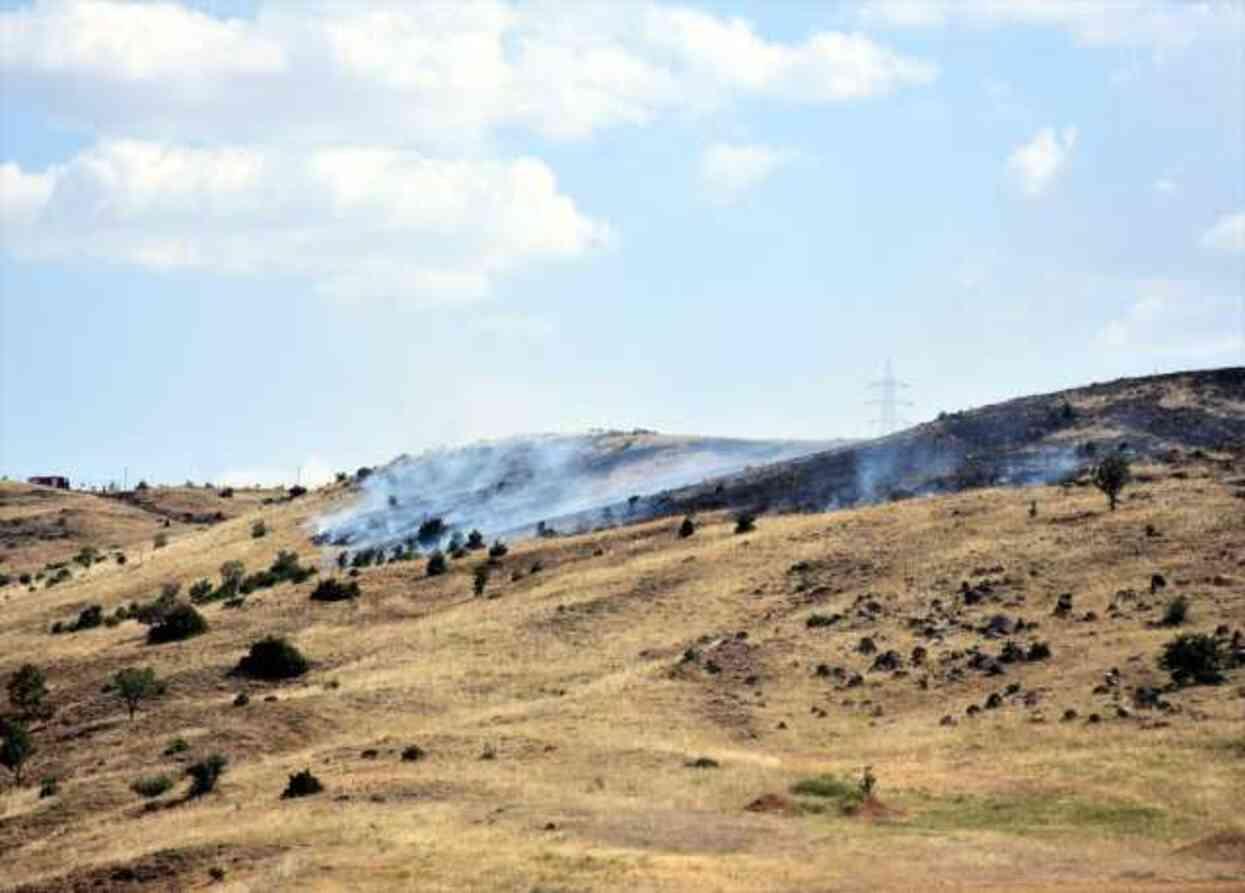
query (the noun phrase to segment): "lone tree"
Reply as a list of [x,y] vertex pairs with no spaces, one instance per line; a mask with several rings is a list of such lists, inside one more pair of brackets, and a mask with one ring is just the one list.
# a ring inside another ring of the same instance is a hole
[[1111,511],[1115,511],[1119,494],[1131,479],[1131,471],[1127,458],[1120,453],[1116,452],[1107,457],[1094,468],[1092,480],[1095,487],[1102,491],[1108,498]]
[[9,680],[7,687],[9,701],[23,716],[34,717],[42,712],[47,692],[45,677],[42,671],[34,665],[27,663],[20,667]]
[[22,771],[24,765],[35,750],[33,742],[24,725],[17,721],[0,720],[0,764],[12,772],[15,784],[20,786],[22,782]]
[[120,670],[113,679],[113,687],[118,697],[126,704],[131,721],[140,703],[161,693],[162,687],[153,669],[149,667],[141,669],[131,667]]

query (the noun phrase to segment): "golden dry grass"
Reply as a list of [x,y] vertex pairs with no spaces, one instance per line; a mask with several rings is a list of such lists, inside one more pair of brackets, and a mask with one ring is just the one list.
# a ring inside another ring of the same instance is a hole
[[[0,789],[0,845],[7,884],[105,878],[119,865],[153,866],[151,885],[208,887],[213,864],[228,869],[222,889],[616,890],[1241,889],[1245,882],[1240,801],[1245,782],[1245,675],[1238,669],[1224,686],[1173,693],[1174,714],[1132,710],[1131,688],[1166,681],[1153,662],[1172,631],[1148,627],[1172,592],[1191,597],[1193,630],[1245,626],[1245,506],[1233,493],[1239,465],[1193,463],[1182,480],[1160,466],[1111,513],[1092,489],[989,490],[828,514],[761,518],[756,532],[738,537],[727,517],[705,516],[693,538],[676,538],[677,518],[592,535],[519,544],[491,577],[488,599],[471,597],[472,556],[431,580],[418,562],[364,570],[359,603],[314,604],[306,598],[314,582],[256,592],[243,608],[205,607],[211,631],[188,642],[149,648],[137,623],[50,637],[47,626],[94,602],[111,609],[155,594],[161,582],[213,577],[226,558],[260,569],[283,547],[313,557],[306,522],[350,495],[338,489],[177,536],[167,548],[45,591],[1,590],[0,676],[29,660],[46,668],[57,714],[34,733],[40,749],[26,774],[62,778],[60,795],[40,800],[36,786]],[[962,580],[1000,579],[1001,601],[963,611],[973,623],[1000,612],[1038,622],[1053,659],[1010,666],[1006,676],[947,678],[938,656],[976,644],[999,650],[968,628],[931,643],[907,623],[937,598],[952,604]],[[232,763],[216,794],[149,812],[127,786],[139,774],[180,771],[190,757],[225,752]],[[796,781],[824,773],[852,779],[871,765],[893,819],[849,818],[788,793]],[[243,682],[226,675],[250,642],[271,631],[288,635],[316,664],[305,678],[276,686]],[[171,690],[128,723],[123,706],[99,691],[107,676],[126,664],[155,666]],[[906,657],[917,643],[930,649],[930,666],[894,678],[854,651],[862,635]],[[1015,681],[1038,698],[965,718],[964,709]],[[328,790],[307,800],[280,800],[288,773],[310,766]],[[804,804],[797,814],[751,813],[743,807],[766,793]],[[845,690],[813,672],[820,662],[864,674],[865,684]],[[1097,622],[1055,619],[1050,610],[1064,591]],[[1128,719],[1116,716],[1114,695],[1092,693],[1114,666]],[[1108,604],[1124,588],[1151,606],[1108,617]],[[808,629],[812,611],[850,615],[835,627]],[[853,607],[865,595],[884,609],[867,621]],[[161,756],[174,735],[192,745],[181,758]],[[1147,582],[1159,570],[1172,586],[1151,598]],[[273,533],[253,540],[250,523],[262,514]],[[425,760],[401,762],[406,744],[425,748]],[[719,761],[718,769],[688,768],[701,755]],[[238,690],[252,693],[248,707],[231,706]],[[699,662],[681,664],[686,648],[700,649]],[[1196,847],[1218,833],[1227,846]],[[1082,719],[1060,722],[1069,707]]]

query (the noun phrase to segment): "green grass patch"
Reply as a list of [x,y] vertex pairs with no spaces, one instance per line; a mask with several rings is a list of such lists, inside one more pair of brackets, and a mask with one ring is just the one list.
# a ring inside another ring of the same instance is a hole
[[828,806],[833,805],[841,811],[859,805],[865,798],[859,784],[829,775],[820,775],[799,781],[791,787],[791,793],[801,797],[816,798],[822,802],[803,802],[799,804],[802,811],[809,813],[818,814],[826,812]]
[[1159,838],[1172,836],[1176,823],[1170,814],[1161,809],[1116,801],[1098,800],[1052,793],[1048,794],[977,796],[964,795],[938,800],[913,810],[908,825],[912,828],[933,831],[990,831],[1015,834],[1055,834],[1089,832],[1102,836],[1143,837]]

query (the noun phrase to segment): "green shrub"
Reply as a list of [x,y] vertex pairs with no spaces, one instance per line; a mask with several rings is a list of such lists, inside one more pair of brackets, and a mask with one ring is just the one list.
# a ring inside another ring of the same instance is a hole
[[40,782],[39,798],[44,799],[56,796],[59,792],[59,780],[54,776],[45,776]]
[[132,720],[141,702],[155,697],[164,692],[164,685],[157,679],[154,669],[147,667],[142,669],[130,667],[119,671],[113,678],[111,687],[119,699],[125,703],[131,720]]
[[171,740],[162,753],[165,756],[174,756],[189,750],[189,744],[184,738],[178,737]]
[[478,529],[472,529],[468,535],[466,542],[466,549],[474,551],[485,548],[485,543],[483,535]]
[[218,494],[220,498],[231,499],[234,497],[235,492],[233,487],[226,487],[221,489]]
[[1162,625],[1171,627],[1180,626],[1188,619],[1188,610],[1189,604],[1187,599],[1183,596],[1177,596],[1167,604],[1161,623]]
[[76,621],[69,627],[71,631],[81,631],[94,628],[99,626],[103,623],[102,605],[90,605],[81,611]]
[[147,637],[150,644],[159,644],[184,640],[201,634],[207,631],[208,627],[206,620],[194,607],[188,604],[178,604],[166,613],[160,622],[149,629]]
[[31,573],[21,573],[18,578],[19,584],[24,585],[30,585],[32,581]]
[[84,568],[89,568],[95,561],[98,555],[98,550],[91,546],[85,546],[71,559]]
[[476,567],[473,572],[473,591],[475,596],[479,597],[484,594],[490,575],[490,570],[486,564],[481,564]]
[[47,691],[46,680],[42,671],[33,664],[27,663],[14,672],[7,685],[8,700],[20,714],[27,717],[37,717],[43,712]]
[[687,538],[693,535],[696,529],[694,521],[691,517],[685,517],[679,527],[678,532],[678,536],[681,538]]
[[490,548],[488,554],[489,558],[493,560],[497,560],[508,554],[508,548],[502,540],[498,539],[494,543]]
[[23,767],[35,750],[35,746],[24,724],[13,720],[0,719],[0,764],[13,774],[15,784],[21,786]]
[[312,592],[310,596],[312,600],[331,602],[355,599],[360,596],[360,588],[357,581],[351,581],[347,583],[342,583],[332,577],[322,580]]
[[226,757],[220,754],[212,754],[203,760],[191,765],[187,768],[186,774],[193,780],[187,796],[191,798],[201,797],[209,793],[213,790],[226,769],[228,761]]
[[1160,668],[1168,672],[1176,685],[1215,685],[1225,680],[1222,672],[1227,662],[1220,641],[1213,636],[1204,634],[1184,634],[1166,643],[1158,662]]
[[1127,458],[1119,452],[1115,452],[1098,464],[1093,470],[1092,479],[1094,486],[1104,493],[1108,498],[1111,511],[1115,511],[1119,494],[1131,479],[1131,470]]
[[143,776],[134,780],[130,786],[134,792],[145,798],[152,799],[161,796],[173,787],[173,781],[166,775]]
[[259,520],[253,523],[251,531],[252,537],[257,539],[266,536],[268,532],[268,528],[264,520]]
[[309,669],[309,663],[296,647],[281,637],[270,636],[253,644],[248,654],[241,659],[236,669],[237,673],[255,678],[274,680],[293,678],[303,674]]
[[436,550],[430,556],[426,566],[426,573],[429,577],[441,575],[445,573],[447,569],[447,565],[445,556],[440,550]]
[[314,795],[323,791],[323,785],[307,768],[299,772],[291,774],[285,790],[282,795],[282,799],[289,799]]
[[790,789],[794,794],[821,798],[834,801],[842,808],[851,808],[860,803],[865,796],[860,785],[828,775],[821,775],[799,781]]
[[153,549],[161,549],[167,546],[169,539],[167,534],[163,533],[157,533],[153,539]]
[[200,603],[209,599],[213,592],[214,588],[210,580],[202,579],[193,584],[189,589],[188,594],[191,601],[195,603]]
[[756,522],[756,518],[754,514],[744,512],[737,516],[736,520],[735,533],[740,534],[748,533],[755,530]]

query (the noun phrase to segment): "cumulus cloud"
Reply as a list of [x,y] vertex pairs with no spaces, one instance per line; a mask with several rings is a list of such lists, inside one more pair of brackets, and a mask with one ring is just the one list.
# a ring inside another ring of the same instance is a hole
[[859,18],[864,24],[904,28],[925,28],[955,26],[990,28],[1017,26],[1048,27],[1064,31],[1084,46],[1120,46],[1146,48],[1158,51],[1184,48],[1201,39],[1234,39],[1245,22],[1245,8],[1234,2],[1188,2],[1184,0],[1115,0],[1108,2],[1088,2],[1084,0],[911,0],[869,0],[860,7]]
[[760,184],[779,168],[794,158],[794,153],[788,150],[762,145],[735,145],[718,143],[708,147],[701,158],[699,174],[703,190],[708,198],[715,203],[726,204],[734,202],[745,192]]
[[273,274],[305,278],[322,293],[347,298],[397,296],[432,303],[478,298],[488,291],[492,278],[527,263],[577,257],[609,241],[609,226],[582,213],[558,188],[553,172],[540,160],[442,160],[399,149],[345,146],[310,150],[247,146],[191,148],[134,140],[103,141],[62,164],[34,173],[12,164],[0,168],[4,199],[0,214],[8,250],[32,259],[89,258],[155,269],[201,269],[237,275]]
[[1237,255],[1245,254],[1245,210],[1224,214],[1207,230],[1201,236],[1201,244],[1204,249],[1215,253]]
[[1009,173],[1020,190],[1026,197],[1035,198],[1044,194],[1067,163],[1077,141],[1077,129],[1069,126],[1058,133],[1052,128],[1047,127],[1039,131],[1032,140],[1016,148],[1009,157],[1007,166]]
[[115,0],[44,0],[0,14],[0,72],[10,93],[35,97],[51,113],[91,129],[118,135],[215,142],[319,141],[346,128],[358,142],[440,147],[480,139],[499,127],[521,127],[555,139],[581,139],[606,128],[646,123],[665,111],[713,108],[742,93],[792,102],[832,102],[878,96],[935,79],[934,64],[895,52],[860,34],[819,31],[798,42],[767,40],[747,21],[661,4],[463,2],[451,4],[414,4],[389,0],[370,2],[261,3],[253,19],[217,19],[172,2],[126,3]]

